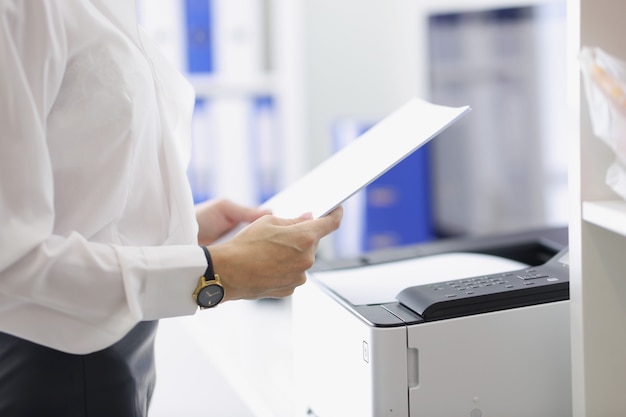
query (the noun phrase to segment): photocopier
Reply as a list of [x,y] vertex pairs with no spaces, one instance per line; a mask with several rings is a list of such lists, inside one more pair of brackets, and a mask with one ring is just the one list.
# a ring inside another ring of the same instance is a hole
[[296,291],[292,300],[297,402],[300,415],[311,417],[561,417],[572,415],[567,228],[548,228],[529,232],[483,237],[446,239],[407,247],[376,251],[353,259],[318,261],[310,273],[308,282]]

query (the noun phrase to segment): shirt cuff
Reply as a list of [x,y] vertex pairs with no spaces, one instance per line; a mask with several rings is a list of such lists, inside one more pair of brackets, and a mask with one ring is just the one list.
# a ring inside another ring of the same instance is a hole
[[124,279],[130,310],[138,309],[143,320],[152,320],[169,317],[191,315],[197,311],[198,307],[197,303],[193,300],[192,295],[206,269],[206,260],[202,250],[199,246],[191,245],[175,245],[171,246],[131,248],[117,248],[124,253],[128,249],[133,249],[139,251],[130,263],[123,267],[126,271]]

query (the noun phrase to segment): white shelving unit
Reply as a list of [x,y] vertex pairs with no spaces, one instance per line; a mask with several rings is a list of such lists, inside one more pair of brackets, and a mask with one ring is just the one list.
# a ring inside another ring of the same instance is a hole
[[570,231],[572,346],[574,417],[618,416],[626,414],[626,396],[624,392],[626,381],[626,329],[624,322],[626,314],[626,203],[615,195],[605,184],[604,175],[613,158],[606,145],[592,134],[586,101],[582,89],[577,57],[582,46],[597,46],[618,57],[626,58],[626,47],[623,40],[625,34],[623,18],[626,14],[626,2],[619,0],[568,0],[569,74],[571,120],[570,201],[571,208]]

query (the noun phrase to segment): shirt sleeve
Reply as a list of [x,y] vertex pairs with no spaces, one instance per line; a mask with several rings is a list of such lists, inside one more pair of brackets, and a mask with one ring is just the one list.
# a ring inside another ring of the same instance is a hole
[[197,309],[190,295],[206,266],[202,250],[194,245],[154,247],[129,247],[90,242],[77,232],[61,236],[54,234],[55,214],[52,169],[46,137],[46,118],[61,87],[68,52],[63,10],[66,2],[17,0],[0,2],[0,127],[0,261],[0,330],[62,351],[81,354],[103,349],[119,340],[139,321],[177,315],[193,314]]

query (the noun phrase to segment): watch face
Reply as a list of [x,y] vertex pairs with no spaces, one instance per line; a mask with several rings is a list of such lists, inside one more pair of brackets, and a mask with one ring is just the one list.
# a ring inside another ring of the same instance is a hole
[[200,290],[197,297],[197,301],[200,306],[205,307],[211,307],[216,305],[222,300],[224,296],[224,292],[223,288],[219,285],[215,284],[211,284]]

